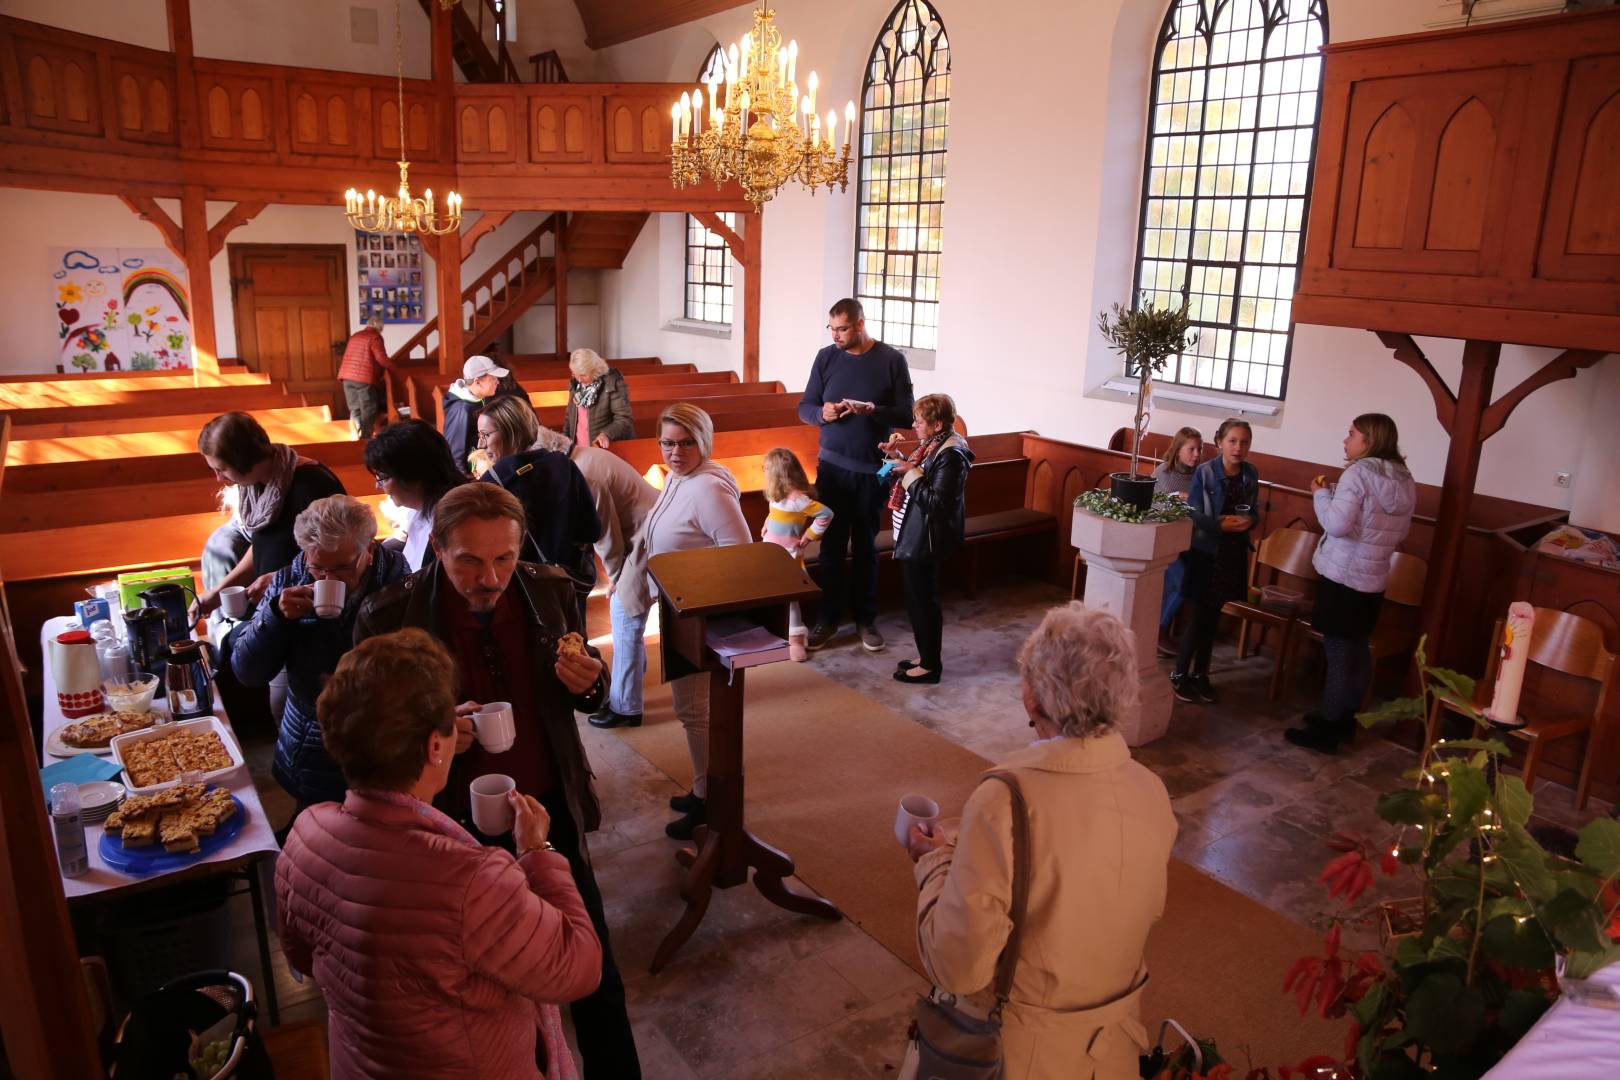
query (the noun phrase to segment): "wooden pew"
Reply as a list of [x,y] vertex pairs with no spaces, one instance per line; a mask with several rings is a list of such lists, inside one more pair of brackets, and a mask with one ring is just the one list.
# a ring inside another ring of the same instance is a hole
[[[218,410],[194,413],[153,417],[118,416],[73,422],[52,421],[18,427],[14,437],[19,440],[49,439],[191,429],[198,431],[218,414]],[[329,405],[246,410],[269,431],[276,426],[330,422],[332,418]]]
[[[5,494],[50,492],[73,493],[83,489],[110,487],[132,488],[141,485],[192,479],[212,479],[212,474],[193,444],[187,452],[167,453],[150,457],[107,460],[72,460],[8,467],[5,476]],[[345,432],[340,441],[296,444],[297,451],[334,469],[363,463],[363,443],[350,440]],[[132,505],[132,517],[139,517],[139,505]]]
[[[134,432],[110,435],[95,435],[55,439],[37,439],[13,443],[8,450],[8,465],[12,467],[76,461],[106,462],[123,458],[173,455],[189,452],[195,456],[199,428],[187,427],[175,430]],[[346,439],[349,434],[348,422],[327,420],[307,423],[279,424],[268,430],[272,439],[294,445],[336,442]]]
[[291,394],[274,385],[105,392],[86,403],[20,407],[4,409],[19,427],[55,422],[62,423],[123,417],[148,417],[206,412],[244,411],[308,405],[303,394]]
[[[784,394],[783,384],[778,381],[748,383],[710,381],[694,383],[669,383],[629,388],[632,405],[641,397],[662,402],[745,396],[760,394]],[[544,408],[570,405],[570,395],[566,388],[549,390],[531,391],[528,396],[531,405],[537,410]]]
[[[443,399],[454,379],[424,366],[416,369],[407,368],[403,377],[390,377],[384,380],[389,415],[394,415],[401,404],[409,406],[412,416],[428,420],[443,429]],[[548,385],[547,389],[566,389],[570,375],[565,360],[527,365],[516,363],[508,367],[525,390],[533,391],[540,388],[529,383],[561,384],[556,386]],[[665,364],[655,359],[609,362],[627,376],[697,374],[694,364]]]
[[[798,396],[779,393],[754,393],[752,394],[707,398],[701,404],[719,426],[720,418],[740,414],[774,410],[793,419],[797,418]],[[655,398],[632,402],[632,412],[637,431],[653,434],[652,427],[665,407],[685,399],[659,396]],[[566,407],[560,405],[535,409],[541,425],[563,430]],[[727,429],[737,429],[735,423]]]
[[[0,374],[0,385],[33,382],[41,379],[64,382],[109,380],[134,381],[158,378],[171,378],[180,375],[201,385],[220,385],[220,381],[213,373],[204,372],[178,371],[174,369],[151,369],[153,370],[32,373],[20,373]],[[245,365],[221,363],[218,375],[237,375],[249,372]]]
[[[729,371],[697,372],[676,371],[625,375],[625,382],[632,398],[662,386],[677,385],[689,386],[702,384],[739,385],[737,374]],[[533,380],[520,380],[526,390],[532,392],[568,391],[570,380],[566,377],[549,377]]]
[[0,383],[0,404],[31,404],[25,399],[38,398],[74,403],[108,392],[143,392],[152,390],[261,385],[269,385],[271,381],[267,374],[245,373],[217,376],[205,383],[200,383],[188,374],[161,372],[151,378],[129,378],[116,373],[96,373],[88,377],[73,379],[60,376],[46,376]]

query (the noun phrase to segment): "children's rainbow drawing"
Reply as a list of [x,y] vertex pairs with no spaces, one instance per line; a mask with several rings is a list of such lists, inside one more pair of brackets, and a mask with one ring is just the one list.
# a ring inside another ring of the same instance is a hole
[[161,268],[148,266],[128,275],[123,281],[123,302],[126,307],[130,306],[130,299],[137,289],[149,285],[159,287],[168,293],[184,317],[189,320],[189,308],[185,285],[175,274]]

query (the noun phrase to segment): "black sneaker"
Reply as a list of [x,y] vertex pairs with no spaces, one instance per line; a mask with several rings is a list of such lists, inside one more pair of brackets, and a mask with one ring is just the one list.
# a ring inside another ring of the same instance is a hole
[[1331,755],[1336,751],[1340,738],[1323,722],[1311,724],[1311,717],[1307,716],[1307,726],[1290,728],[1284,731],[1284,739],[1291,744],[1322,753]]
[[806,646],[809,651],[816,651],[826,646],[837,633],[838,627],[818,624],[811,629],[806,641]]
[[697,805],[675,821],[668,823],[665,828],[666,835],[672,838],[682,840],[691,839],[696,828],[706,822],[706,807],[703,800],[697,800]]
[[1200,702],[1208,704],[1214,704],[1218,702],[1218,695],[1210,683],[1207,675],[1201,675],[1197,677],[1194,690]]
[[669,801],[669,807],[678,812],[687,813],[704,806],[704,800],[696,797],[694,792],[689,791],[673,797]]
[[1192,677],[1174,672],[1169,678],[1173,694],[1177,700],[1187,703],[1197,703],[1199,699],[1195,690],[1195,682]]

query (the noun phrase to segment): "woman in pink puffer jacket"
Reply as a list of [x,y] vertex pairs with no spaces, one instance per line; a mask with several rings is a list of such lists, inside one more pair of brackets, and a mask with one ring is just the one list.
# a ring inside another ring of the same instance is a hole
[[1371,677],[1370,635],[1376,625],[1393,554],[1409,532],[1415,505],[1415,483],[1399,450],[1397,426],[1384,414],[1364,414],[1354,419],[1343,444],[1349,466],[1331,489],[1320,476],[1312,484],[1314,508],[1324,533],[1312,560],[1320,577],[1310,623],[1323,635],[1328,668],[1320,713],[1306,714],[1305,726],[1284,731],[1289,742],[1329,754],[1354,738],[1355,718]]
[[418,628],[367,639],[343,658],[317,702],[325,746],[343,770],[349,789],[344,802],[317,804],[298,816],[276,871],[279,931],[289,965],[314,976],[326,999],[332,1076],[340,1080],[412,1077],[574,1080],[577,1074],[563,1035],[557,1005],[588,995],[600,980],[601,948],[565,858],[546,843],[547,815],[535,798],[510,794],[516,855],[482,844],[430,804],[445,784],[456,743],[451,659],[441,644]]

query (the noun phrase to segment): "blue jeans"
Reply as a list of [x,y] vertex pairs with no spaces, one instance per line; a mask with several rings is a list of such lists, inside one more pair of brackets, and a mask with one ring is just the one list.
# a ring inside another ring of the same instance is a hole
[[635,616],[628,614],[620,603],[619,595],[616,590],[610,599],[610,615],[612,627],[613,653],[611,678],[608,706],[613,712],[625,715],[640,715],[643,710],[643,692],[647,663],[644,636],[648,613]]
[[1182,604],[1182,588],[1186,571],[1185,553],[1170,564],[1166,569],[1164,577],[1164,588],[1161,606],[1160,630],[1168,630]]

